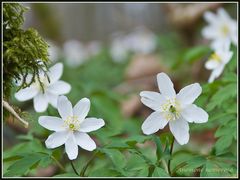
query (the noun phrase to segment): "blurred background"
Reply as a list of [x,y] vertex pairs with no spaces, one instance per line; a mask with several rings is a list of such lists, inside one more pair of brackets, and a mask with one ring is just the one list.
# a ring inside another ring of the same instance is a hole
[[[201,36],[201,29],[207,25],[202,16],[205,11],[214,11],[221,6],[229,13],[232,18],[237,19],[237,5],[232,3],[184,3],[180,4],[176,3],[23,3],[31,9],[25,15],[24,28],[33,27],[46,39],[50,46],[49,51],[51,66],[57,62],[64,62],[64,74],[61,79],[71,84],[72,88],[71,92],[67,95],[74,105],[81,97],[89,97],[91,101],[91,108],[90,115],[96,117],[102,117],[108,126],[97,132],[92,133],[100,147],[106,144],[113,137],[121,139],[142,134],[141,125],[145,119],[152,111],[140,102],[139,92],[145,90],[158,91],[156,80],[157,73],[164,72],[170,76],[174,83],[176,91],[188,84],[195,82],[206,83],[210,73],[204,68],[204,64],[211,52],[208,41]],[[38,116],[45,115],[59,116],[56,111],[50,104],[46,113],[36,113],[33,109],[33,101],[19,102],[14,98],[14,90],[11,103],[28,112],[27,119],[30,123],[30,129],[26,129],[11,119],[7,120],[8,126],[4,126],[4,143],[5,148],[13,146],[19,139],[11,137],[24,133],[32,133],[43,142],[49,133],[37,124]],[[208,154],[215,140],[214,133],[218,125],[215,121],[204,124],[191,124],[191,140],[184,148],[199,152]],[[33,172],[33,174],[47,176],[55,174],[57,170],[53,169]],[[78,163],[79,166],[90,156],[90,152],[80,151],[81,157]],[[151,141],[144,144],[145,151],[154,157]],[[89,175],[100,175],[104,172],[97,171],[93,169]],[[203,107],[207,104],[204,100],[196,102]],[[157,132],[161,134],[169,131],[167,126],[163,131]],[[182,147],[176,145],[176,150]],[[103,163],[99,160],[96,164]]]

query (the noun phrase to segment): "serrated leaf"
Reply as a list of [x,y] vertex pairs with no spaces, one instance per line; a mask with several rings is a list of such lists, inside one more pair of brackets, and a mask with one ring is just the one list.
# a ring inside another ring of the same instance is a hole
[[230,135],[225,135],[220,137],[215,144],[216,152],[217,156],[218,155],[225,152],[225,151],[232,143],[233,137],[230,133]]
[[166,173],[166,171],[164,169],[157,167],[156,166],[152,175],[152,177],[169,177],[168,173]]
[[212,97],[210,102],[207,106],[208,111],[210,111],[216,107],[216,106],[220,107],[225,100],[229,100],[228,99],[233,97],[236,96],[237,92],[237,85],[234,83],[230,83],[232,84],[229,84],[225,86],[220,88]]
[[29,156],[25,156],[22,158],[18,160],[10,166],[9,165],[8,171],[3,175],[6,176],[15,176],[24,175],[27,171],[31,169],[31,167],[35,165],[36,163],[40,161],[40,160],[39,156],[36,156],[33,155]]
[[119,150],[115,149],[102,149],[101,151],[107,155],[109,157],[116,168],[124,168],[126,164],[126,160],[125,157]]

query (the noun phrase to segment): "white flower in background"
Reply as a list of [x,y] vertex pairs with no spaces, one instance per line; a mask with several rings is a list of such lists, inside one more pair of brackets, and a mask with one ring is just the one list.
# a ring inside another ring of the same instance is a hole
[[117,36],[119,37],[115,37],[112,41],[110,49],[110,53],[113,59],[113,61],[118,62],[122,62],[126,60],[129,54],[129,49],[127,47],[125,40],[123,36]]
[[85,98],[81,99],[73,108],[71,102],[64,96],[59,96],[57,105],[59,114],[60,114],[61,118],[50,116],[41,116],[38,121],[40,125],[47,129],[55,132],[49,136],[47,140],[45,141],[46,147],[52,149],[60,146],[65,144],[65,149],[68,156],[70,160],[76,159],[78,155],[78,146],[86,150],[91,151],[95,149],[97,144],[93,141],[87,133],[88,132],[94,131],[100,128],[106,124],[102,119],[92,118],[86,118],[87,115],[90,109],[90,103],[89,99]]
[[58,60],[60,56],[60,51],[59,47],[56,46],[52,41],[48,41],[49,46],[48,50],[49,58],[52,63],[55,63],[57,60],[58,62]]
[[156,48],[156,37],[153,33],[146,29],[142,27],[138,27],[140,28],[135,28],[137,29],[125,37],[125,43],[128,48],[132,51],[136,53],[148,54],[153,52]]
[[63,46],[64,53],[66,60],[66,62],[69,66],[74,67],[78,66],[84,63],[87,57],[87,53],[85,48],[83,44],[76,40],[70,40],[66,42],[65,42]]
[[225,46],[221,46],[214,50],[214,51],[209,58],[209,60],[205,63],[205,67],[209,70],[212,70],[212,72],[209,78],[208,82],[210,83],[212,82],[221,75],[223,71],[225,66],[231,59],[233,55],[233,52],[229,50],[230,48],[230,43],[228,42],[227,44],[227,42],[223,45]]
[[[63,65],[62,63],[58,63],[50,68],[49,67],[49,72],[47,72],[50,82],[49,82],[47,77],[44,73],[43,71],[39,72],[40,80],[42,82],[43,86],[42,88],[40,84],[38,81],[37,76],[36,78],[34,83],[33,83],[28,87],[20,90],[16,93],[15,94],[16,99],[20,101],[25,101],[29,100],[33,98],[34,108],[37,112],[44,112],[47,108],[49,102],[53,107],[57,108],[57,99],[59,95],[65,94],[70,92],[71,88],[71,86],[67,83],[63,81],[59,80],[62,75],[63,71]],[[28,83],[31,79],[33,75],[29,74],[26,79]]]
[[155,111],[145,120],[142,126],[143,133],[148,135],[156,132],[160,129],[162,129],[169,123],[170,130],[177,141],[181,145],[188,143],[189,139],[189,127],[188,122],[203,123],[208,121],[208,114],[202,109],[193,104],[192,104],[195,100],[201,93],[202,89],[198,83],[195,83],[184,87],[177,95],[174,89],[173,84],[169,77],[164,73],[159,73],[157,76],[157,80],[160,93],[149,91],[142,91],[140,94],[142,103]]
[[219,46],[223,46],[226,42],[230,41],[231,42],[235,45],[237,45],[238,38],[237,37],[237,21],[231,18],[226,11],[222,8],[221,8],[217,10],[217,14],[211,13],[213,12],[208,12],[204,13],[204,19],[210,24],[202,30],[202,35],[206,38],[212,40],[212,42],[211,47],[215,49],[219,47]]

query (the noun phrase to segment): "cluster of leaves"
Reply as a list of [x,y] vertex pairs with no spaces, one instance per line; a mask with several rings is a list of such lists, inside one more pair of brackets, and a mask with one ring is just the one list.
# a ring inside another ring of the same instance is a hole
[[[10,91],[13,86],[14,81],[22,80],[22,84],[18,89],[23,88],[28,86],[37,79],[39,80],[39,70],[47,71],[48,53],[48,45],[42,38],[35,29],[31,28],[25,30],[21,27],[24,21],[23,15],[27,10],[27,8],[17,3],[4,3],[3,6],[3,68],[3,85],[4,99],[9,99]],[[30,81],[25,80],[28,73],[32,73],[34,75]],[[34,77],[37,76],[38,78]]]

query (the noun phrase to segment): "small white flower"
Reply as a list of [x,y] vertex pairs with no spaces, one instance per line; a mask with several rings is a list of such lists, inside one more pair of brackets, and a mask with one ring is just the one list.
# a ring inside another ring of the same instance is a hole
[[61,118],[50,116],[41,116],[38,121],[40,125],[47,129],[55,132],[49,136],[47,140],[45,141],[46,147],[52,149],[60,146],[65,144],[65,149],[68,156],[70,160],[76,159],[78,155],[78,146],[86,150],[91,151],[95,149],[97,144],[93,141],[87,133],[88,132],[94,131],[100,128],[106,124],[102,119],[92,118],[86,118],[87,115],[90,109],[90,103],[89,99],[85,98],[79,100],[77,104],[72,108],[71,102],[64,96],[59,96],[58,101],[58,106],[57,104],[59,115],[60,113]]
[[[63,71],[63,65],[62,63],[58,63],[50,68],[48,74],[50,82],[48,80],[47,75],[46,77],[43,71],[39,72],[40,80],[43,84],[43,88],[38,81],[37,76],[36,78],[34,83],[33,83],[28,87],[20,90],[16,93],[15,94],[16,99],[20,101],[24,101],[29,100],[33,98],[34,108],[37,112],[44,112],[47,108],[49,102],[53,107],[57,108],[57,101],[58,95],[69,93],[71,89],[71,86],[67,83],[63,81],[59,80],[62,75]],[[30,81],[33,75],[29,74],[26,79],[27,82],[31,82]]]
[[221,8],[217,10],[217,14],[213,14],[212,12],[208,12],[204,13],[204,19],[210,24],[202,30],[202,35],[206,38],[212,40],[213,40],[211,46],[211,47],[215,49],[229,41],[236,45],[238,40],[237,35],[237,21],[231,18],[226,11],[222,8]]
[[124,36],[120,35],[122,36],[115,37],[112,41],[110,49],[110,53],[113,59],[113,61],[118,62],[122,62],[127,59],[127,58],[129,54],[129,50],[127,46],[125,41]]
[[78,66],[84,63],[87,57],[87,53],[85,48],[83,44],[76,40],[70,40],[66,42],[65,42],[63,47],[64,53],[66,60],[66,62],[69,66],[74,67]]
[[208,121],[208,114],[202,109],[193,104],[192,104],[195,100],[201,93],[202,89],[198,83],[195,83],[184,87],[177,95],[174,89],[173,84],[169,77],[164,73],[159,73],[157,76],[157,80],[160,93],[149,91],[142,91],[140,94],[142,103],[155,111],[145,120],[142,126],[143,133],[148,135],[156,132],[160,129],[162,129],[169,123],[170,130],[177,141],[181,145],[188,143],[189,139],[189,127],[188,122],[203,123]]
[[129,50],[130,49],[132,52],[137,53],[148,54],[153,52],[156,48],[156,38],[154,34],[148,30],[143,27],[142,27],[135,28],[137,29],[125,37],[125,43]]
[[205,67],[210,70],[212,70],[212,72],[210,76],[208,81],[209,83],[213,82],[216,78],[220,76],[223,71],[225,66],[231,59],[233,55],[233,52],[229,50],[230,48],[230,43],[225,42],[224,46],[219,47],[216,49],[215,49],[214,53],[212,53],[209,59],[205,64]]

